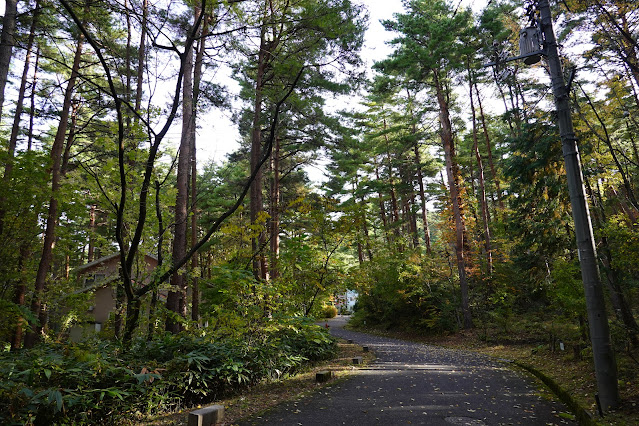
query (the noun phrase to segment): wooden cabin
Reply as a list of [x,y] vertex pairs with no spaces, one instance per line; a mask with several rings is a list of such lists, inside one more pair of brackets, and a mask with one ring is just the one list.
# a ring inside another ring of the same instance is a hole
[[[101,331],[103,326],[108,320],[110,315],[116,310],[116,285],[119,279],[120,258],[119,252],[98,259],[75,269],[76,278],[83,286],[77,293],[93,292],[93,298],[92,303],[88,310],[88,315],[93,318],[88,322],[72,326],[70,330],[70,338],[74,341],[79,341],[89,333]],[[144,255],[144,262],[138,262],[137,268],[134,268],[134,276],[138,278],[140,285],[148,285],[152,273],[158,265],[158,259],[151,255]]]

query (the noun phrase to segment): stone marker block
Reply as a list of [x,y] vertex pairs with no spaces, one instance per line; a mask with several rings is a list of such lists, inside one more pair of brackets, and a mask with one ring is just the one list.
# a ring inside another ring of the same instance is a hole
[[353,340],[352,339],[348,339],[347,342],[349,344],[353,344]]
[[363,351],[364,352],[369,352],[369,348],[368,346],[364,346],[362,347]]
[[354,365],[358,365],[363,363],[363,358],[361,357],[354,357],[352,360]]
[[224,407],[221,405],[213,405],[190,412],[188,418],[188,426],[210,426],[222,423],[224,415]]
[[325,382],[331,379],[332,375],[332,371],[320,371],[316,373],[316,382],[321,382],[319,383]]

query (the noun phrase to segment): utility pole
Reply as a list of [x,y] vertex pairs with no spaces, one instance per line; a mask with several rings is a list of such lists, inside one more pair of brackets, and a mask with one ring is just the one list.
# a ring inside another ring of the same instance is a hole
[[550,69],[552,87],[555,103],[571,203],[587,309],[596,378],[599,395],[598,405],[605,412],[618,406],[619,398],[616,363],[612,346],[604,296],[599,274],[593,233],[583,180],[581,165],[571,114],[569,91],[565,84],[555,36],[552,24],[552,17],[548,0],[539,0],[538,4],[548,64]]

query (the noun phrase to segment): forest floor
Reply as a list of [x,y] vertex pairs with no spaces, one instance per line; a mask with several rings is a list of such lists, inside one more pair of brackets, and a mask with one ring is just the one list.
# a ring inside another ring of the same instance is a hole
[[[240,394],[229,397],[225,399],[211,402],[209,406],[215,404],[224,406],[224,424],[232,425],[241,419],[257,415],[281,403],[296,399],[317,391],[327,386],[331,386],[348,376],[354,371],[353,362],[353,357],[363,357],[363,366],[373,361],[376,357],[370,352],[364,352],[361,346],[340,341],[336,357],[330,360],[312,365],[305,371],[295,375],[266,383],[262,383],[244,391]],[[189,412],[202,407],[194,407],[178,412],[155,417],[139,424],[165,426],[180,426],[187,425]],[[324,383],[316,382],[316,372],[331,370],[334,378]]]
[[617,353],[619,385],[622,402],[619,408],[603,417],[599,417],[595,398],[596,384],[590,351],[566,344],[561,346],[559,339],[540,340],[539,336],[514,326],[506,330],[499,327],[491,328],[487,327],[461,331],[457,333],[444,336],[427,336],[406,332],[367,327],[352,328],[357,331],[431,344],[448,348],[467,350],[517,362],[521,366],[530,367],[553,382],[584,410],[594,421],[590,424],[607,425],[639,425],[639,365],[637,361],[638,350]]

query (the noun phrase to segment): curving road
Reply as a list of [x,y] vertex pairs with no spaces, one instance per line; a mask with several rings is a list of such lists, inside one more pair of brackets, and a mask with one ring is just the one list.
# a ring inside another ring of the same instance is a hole
[[465,425],[471,426],[492,425],[561,425],[577,424],[558,415],[570,411],[562,404],[539,397],[538,383],[520,371],[510,368],[508,364],[483,355],[355,332],[342,329],[348,317],[339,317],[329,322],[332,334],[370,348],[377,356],[376,362],[360,370],[346,380],[325,388],[304,399],[280,405],[261,417],[256,417],[240,424],[245,425],[275,424],[280,425],[432,425],[436,426]]

